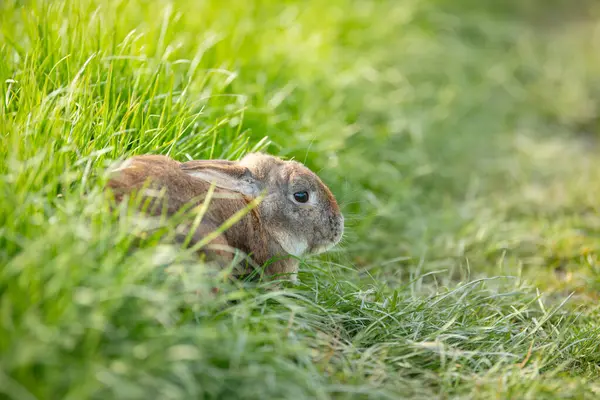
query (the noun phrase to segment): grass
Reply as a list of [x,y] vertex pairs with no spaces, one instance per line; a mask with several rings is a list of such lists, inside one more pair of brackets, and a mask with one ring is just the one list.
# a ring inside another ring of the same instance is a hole
[[[599,11],[593,2],[508,1],[494,5],[466,0],[356,1],[190,1],[5,1],[0,4],[0,291],[0,394],[11,399],[154,398],[336,399],[365,398],[595,398],[599,395],[600,269],[598,265],[600,173],[597,150],[600,98]],[[333,189],[347,217],[347,235],[340,249],[318,258],[302,260],[299,286],[274,291],[262,284],[224,281],[223,274],[203,265],[188,252],[169,244],[170,221],[139,220],[125,204],[112,213],[101,190],[107,165],[133,154],[162,153],[181,160],[206,157],[235,159],[257,148],[307,162]],[[159,230],[147,235],[148,222]]]

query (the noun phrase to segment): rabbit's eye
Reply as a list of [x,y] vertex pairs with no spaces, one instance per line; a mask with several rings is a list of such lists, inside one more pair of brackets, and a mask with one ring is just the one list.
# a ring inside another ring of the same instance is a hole
[[302,192],[297,192],[293,194],[294,200],[298,202],[299,203],[304,203],[308,202],[309,198],[308,192],[304,191]]

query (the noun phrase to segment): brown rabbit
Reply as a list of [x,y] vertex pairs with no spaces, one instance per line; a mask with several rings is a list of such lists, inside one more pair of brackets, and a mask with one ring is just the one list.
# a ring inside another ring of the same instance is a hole
[[189,204],[201,204],[212,183],[216,188],[207,211],[193,236],[192,243],[197,242],[216,229],[237,212],[245,208],[260,195],[264,196],[257,206],[199,251],[220,261],[231,262],[235,255],[231,248],[237,249],[248,255],[257,264],[262,265],[271,260],[278,259],[264,268],[266,275],[287,274],[292,281],[296,281],[298,262],[296,257],[324,252],[339,242],[343,234],[344,220],[334,197],[326,185],[312,172],[299,162],[287,161],[261,153],[250,153],[237,162],[224,160],[197,160],[181,163],[164,156],[156,155],[137,156],[127,160],[114,172],[107,186],[114,192],[117,201],[121,201],[123,196],[144,187],[150,187],[143,196],[152,198],[158,190],[162,190],[165,196],[167,214],[172,214]]

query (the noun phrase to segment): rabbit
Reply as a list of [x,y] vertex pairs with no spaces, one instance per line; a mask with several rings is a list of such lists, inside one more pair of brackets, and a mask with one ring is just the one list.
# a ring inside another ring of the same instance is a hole
[[[132,157],[111,173],[107,186],[113,193],[117,202],[122,201],[124,196],[144,187],[151,188],[143,194],[151,200],[157,190],[162,190],[165,196],[167,214],[171,216],[187,204],[200,205],[212,184],[216,187],[207,210],[197,230],[193,233],[192,244],[197,242],[216,229],[237,212],[245,208],[260,195],[265,196],[236,223],[219,235],[199,251],[210,258],[229,264],[235,259],[233,249],[239,250],[250,257],[255,264],[262,265],[270,261],[264,271],[267,276],[285,275],[293,282],[297,282],[298,257],[325,252],[340,242],[344,229],[344,218],[333,194],[317,175],[297,161],[286,161],[274,156],[259,152],[248,154],[239,161],[219,160],[198,160],[179,162],[163,155],[144,155]],[[244,273],[251,273],[254,268],[246,266]]]

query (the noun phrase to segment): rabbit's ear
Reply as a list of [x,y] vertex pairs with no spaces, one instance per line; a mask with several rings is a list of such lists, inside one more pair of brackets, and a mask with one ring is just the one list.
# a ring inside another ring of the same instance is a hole
[[188,162],[182,163],[180,167],[182,171],[191,176],[214,184],[220,188],[244,194],[245,195],[254,197],[259,195],[262,186],[256,180],[248,168],[242,166],[235,162],[224,160],[194,160]]

